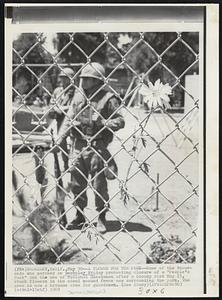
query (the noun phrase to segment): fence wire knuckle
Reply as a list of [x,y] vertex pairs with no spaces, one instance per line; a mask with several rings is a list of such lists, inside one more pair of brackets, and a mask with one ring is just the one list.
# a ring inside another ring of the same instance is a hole
[[[45,43],[44,33],[34,34],[28,48],[24,41],[20,49],[13,41],[13,61],[12,70],[13,82],[12,93],[19,103],[13,104],[12,119],[13,153],[13,189],[12,196],[13,218],[13,259],[16,264],[31,264],[50,263],[55,264],[74,263],[79,259],[88,264],[104,262],[104,256],[110,257],[112,262],[127,264],[135,262],[144,263],[190,263],[192,259],[188,250],[190,243],[197,238],[197,226],[187,211],[198,208],[198,180],[189,173],[191,166],[196,164],[199,151],[197,137],[192,131],[198,121],[199,99],[185,84],[185,78],[199,65],[199,53],[184,32],[176,32],[163,48],[158,49],[154,42],[152,35],[142,32],[128,36],[129,42],[118,46],[114,32],[100,33],[100,39],[91,51],[86,51],[79,41],[78,33],[63,34],[62,42],[56,53],[52,54]],[[183,113],[177,113],[160,105],[149,108],[139,91],[144,87],[156,81],[156,73],[163,84],[169,83],[172,90],[172,99],[177,100],[178,95],[183,95]],[[93,71],[100,76],[101,86],[90,96],[86,96],[81,86],[81,72],[95,60],[105,48],[115,62],[112,67],[108,64],[109,72],[104,73],[92,64]],[[118,106],[107,118],[91,103],[105,88],[119,100]],[[92,135],[88,135],[79,127],[74,124],[89,110],[104,125]],[[73,116],[68,112],[73,103],[66,108],[60,102],[72,88],[85,99],[85,106]],[[101,136],[104,129],[109,131],[113,138],[110,148],[110,156],[105,158],[99,148],[92,143]],[[101,167],[89,176],[84,168],[79,167],[78,163],[87,151],[100,162]],[[52,124],[57,124],[54,117],[49,117],[58,110],[64,117],[68,124],[65,134],[67,149],[63,147],[59,133]],[[113,183],[108,181],[108,200],[94,184],[102,176],[107,172],[114,178]],[[85,221],[77,228],[69,230],[62,220],[75,213],[83,215]],[[79,204],[88,194],[88,202],[92,202],[91,193],[102,202],[103,208],[95,213],[91,207],[80,208]],[[146,55],[151,55],[149,66],[144,64],[143,72],[139,72],[133,57],[139,50],[144,60]],[[73,128],[85,143],[81,150],[75,150],[68,138]],[[105,233],[100,232],[96,224],[103,213],[109,216],[106,222],[114,226]],[[73,192],[71,176],[74,169],[84,183],[77,194]],[[181,53],[187,57],[187,62],[181,70],[177,70],[171,59],[178,57]],[[56,94],[55,89],[60,87],[55,83],[60,73],[69,80],[69,84]],[[119,131],[109,125],[117,115],[122,117],[126,126]],[[127,85],[123,93],[120,87],[120,78],[114,77],[117,72],[124,72]],[[73,48],[82,57],[80,62],[74,62],[69,51]],[[29,86],[25,94],[20,86],[24,83],[23,72],[29,79]],[[125,242],[133,245],[131,252],[125,253],[120,245]],[[44,96],[51,100],[36,108],[34,103]],[[19,117],[30,123],[29,130],[24,125],[19,127]],[[117,173],[110,166],[114,158],[118,166]],[[64,157],[70,162],[63,170],[62,165]],[[40,58],[35,61],[33,52],[39,52]],[[142,195],[140,190],[141,182],[146,193]],[[160,33],[155,33],[156,41],[161,38]],[[190,101],[190,106],[185,109],[185,101]],[[36,146],[42,147],[40,152],[36,151]],[[177,236],[181,229],[181,242]],[[160,247],[163,255],[158,255]],[[68,74],[68,68],[74,72]]]

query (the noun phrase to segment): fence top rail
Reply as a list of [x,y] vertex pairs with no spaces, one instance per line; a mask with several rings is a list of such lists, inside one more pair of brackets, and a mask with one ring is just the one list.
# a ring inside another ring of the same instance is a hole
[[[34,64],[27,63],[23,64],[12,64],[13,67],[16,67],[24,65],[26,66],[33,67],[48,67],[52,65],[54,63],[50,63]],[[56,66],[67,67],[73,66],[78,67],[80,67],[84,65],[83,63],[69,63],[71,64],[63,63],[56,63]]]

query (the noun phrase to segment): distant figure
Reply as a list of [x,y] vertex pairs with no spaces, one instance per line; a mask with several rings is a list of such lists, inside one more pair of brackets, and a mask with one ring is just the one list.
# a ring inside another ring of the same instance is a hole
[[43,104],[44,106],[48,106],[50,102],[50,97],[47,93],[43,93],[42,98]]
[[[60,128],[65,116],[71,103],[72,99],[74,95],[74,90],[75,90],[73,85],[69,87],[70,83],[70,79],[72,79],[74,75],[74,71],[70,68],[67,67],[62,70],[59,75],[60,85],[60,86],[55,89],[52,95],[52,97],[50,101],[50,105],[52,105],[56,104],[51,111],[50,114],[52,116],[56,119],[57,123],[57,132],[58,132]],[[60,146],[67,154],[63,153],[63,150],[62,153],[62,157],[64,164],[64,169],[65,171],[68,167],[68,149],[66,140],[65,138]]]
[[41,98],[37,96],[33,102],[33,105],[37,106],[42,107],[44,106],[44,102]]

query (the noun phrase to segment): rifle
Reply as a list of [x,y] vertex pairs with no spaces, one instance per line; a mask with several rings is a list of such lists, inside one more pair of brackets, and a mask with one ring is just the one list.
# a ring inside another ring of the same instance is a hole
[[[62,190],[63,186],[63,182],[61,176],[61,171],[59,163],[58,154],[54,152],[53,151],[54,159],[54,164],[55,178],[58,179],[59,177],[58,184],[56,187],[56,194],[58,209],[59,217],[60,215],[64,214],[63,215],[60,220],[59,223],[63,226],[65,227],[67,223],[67,219],[65,214],[62,213],[66,212],[65,211],[64,204],[64,193]],[[53,129],[51,129],[52,140],[52,144],[54,147],[55,143],[55,140],[53,134]]]

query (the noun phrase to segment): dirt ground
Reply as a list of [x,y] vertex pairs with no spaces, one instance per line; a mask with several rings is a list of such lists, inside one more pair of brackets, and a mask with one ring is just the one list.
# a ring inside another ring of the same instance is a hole
[[[193,143],[188,140],[183,141],[183,136],[178,130],[164,139],[176,126],[168,116],[160,113],[151,116],[145,129],[151,137],[145,137],[146,148],[140,141],[136,153],[136,157],[141,164],[145,160],[148,165],[149,177],[140,170],[136,161],[132,163],[132,156],[133,138],[128,139],[131,134],[140,128],[134,115],[140,120],[145,119],[146,113],[143,109],[133,108],[129,112],[124,111],[126,127],[118,132],[118,137],[114,139],[110,147],[110,151],[114,156],[119,169],[118,180],[108,181],[110,200],[110,210],[107,214],[107,232],[99,236],[95,231],[92,227],[84,232],[78,230],[66,231],[67,237],[81,250],[66,263],[115,264],[119,263],[142,264],[146,262],[146,255],[151,251],[150,246],[154,241],[159,239],[160,234],[168,238],[172,235],[178,235],[184,241],[192,236],[192,230],[198,225],[198,197],[193,190],[199,184],[198,173],[199,163],[198,154],[194,147],[198,141],[198,123],[196,122],[188,134]],[[20,153],[14,157],[13,164],[19,171],[27,177],[27,182],[32,186],[34,179],[34,162],[31,153]],[[96,225],[97,220],[93,192],[88,188],[88,205],[84,212],[89,219]],[[136,200],[129,198],[125,206],[120,191],[120,183],[126,180],[128,178],[126,185],[128,191]],[[75,209],[72,205],[72,201],[67,197],[65,203],[68,221],[72,220],[75,214]],[[156,182],[159,175],[159,196],[157,205],[157,195],[153,195],[149,200],[145,201],[156,188],[151,178]],[[53,157],[50,153],[45,160],[48,169],[53,175]],[[178,121],[182,118],[182,114],[172,114],[173,118]],[[187,243],[196,244],[195,236]],[[122,230],[120,221],[125,222],[125,230]],[[162,140],[159,147],[152,139],[153,137],[158,143]],[[120,140],[122,141],[124,147],[121,146]],[[64,181],[69,180],[67,175]]]

